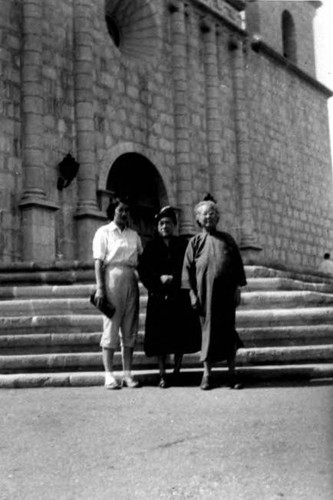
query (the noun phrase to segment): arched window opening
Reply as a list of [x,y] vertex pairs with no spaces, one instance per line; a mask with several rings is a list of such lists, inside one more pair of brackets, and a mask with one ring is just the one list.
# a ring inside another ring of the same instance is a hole
[[291,61],[296,64],[297,62],[297,52],[296,35],[295,24],[292,16],[289,11],[285,10],[282,14],[282,28],[283,50],[283,56]]

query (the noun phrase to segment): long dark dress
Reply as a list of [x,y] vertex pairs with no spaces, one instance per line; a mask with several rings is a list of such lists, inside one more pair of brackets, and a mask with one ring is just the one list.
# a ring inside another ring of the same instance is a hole
[[[160,236],[148,243],[140,259],[139,268],[140,279],[148,290],[148,298],[145,330],[144,349],[147,356],[188,353],[200,351],[201,343],[201,332],[199,319],[191,307],[187,290],[181,290],[181,276],[183,260],[187,242],[180,237],[172,237],[168,247]],[[173,282],[169,285],[163,285],[160,280],[161,275],[173,275]]]
[[219,361],[231,358],[235,353],[241,342],[235,329],[235,316],[236,306],[235,295],[237,287],[246,285],[246,278],[240,252],[232,236],[227,233],[217,231],[212,234],[202,233],[195,236],[189,241],[185,255],[182,276],[182,287],[188,290],[192,289],[199,299],[199,310],[202,332],[201,361]]

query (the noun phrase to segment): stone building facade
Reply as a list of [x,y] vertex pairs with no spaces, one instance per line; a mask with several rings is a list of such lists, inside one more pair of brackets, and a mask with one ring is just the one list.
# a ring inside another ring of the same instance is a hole
[[[145,240],[151,236],[153,215],[162,205],[171,204],[179,210],[179,233],[191,236],[196,230],[192,209],[208,191],[217,199],[221,212],[220,226],[234,235],[248,261],[312,268],[326,249],[333,249],[332,218],[332,188],[327,103],[331,92],[316,81],[312,24],[318,2],[264,2],[236,0],[38,0],[0,0],[0,221],[0,262],[74,260],[91,260],[91,241],[96,228],[105,222],[105,208],[111,192],[130,195],[133,205],[133,224]],[[67,186],[58,179],[74,173],[78,162],[78,173]]]

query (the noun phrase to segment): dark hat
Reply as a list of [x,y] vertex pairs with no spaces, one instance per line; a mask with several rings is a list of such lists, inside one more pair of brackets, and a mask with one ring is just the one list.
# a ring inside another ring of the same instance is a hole
[[155,217],[155,223],[157,224],[161,218],[162,219],[163,217],[167,217],[171,219],[175,226],[176,224],[177,226],[177,218],[175,209],[170,206],[166,206],[162,208]]

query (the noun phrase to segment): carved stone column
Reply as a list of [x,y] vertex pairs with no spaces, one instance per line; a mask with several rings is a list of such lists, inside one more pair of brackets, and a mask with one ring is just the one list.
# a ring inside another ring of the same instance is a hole
[[168,5],[171,17],[173,70],[174,98],[175,128],[175,151],[177,175],[177,201],[180,212],[180,234],[185,235],[191,235],[195,232],[193,220],[194,221],[192,195],[193,190],[192,175],[192,166],[190,160],[189,119],[188,110],[187,61],[185,15],[183,0],[171,0]]
[[20,205],[22,216],[22,260],[37,261],[50,261],[55,259],[55,212],[58,208],[55,204],[47,200],[45,190],[45,172],[43,142],[44,138],[43,115],[42,51],[43,0],[24,0],[22,5],[23,11],[23,39],[22,62],[22,121],[23,157],[23,190]]
[[77,157],[80,167],[78,175],[78,205],[75,217],[77,221],[78,255],[79,260],[90,260],[92,256],[91,242],[94,234],[104,217],[100,212],[97,205],[96,180],[95,137],[93,113],[93,34],[93,17],[91,0],[74,0],[74,36],[75,58],[74,70],[75,92],[75,110]]
[[235,115],[238,168],[238,175],[240,190],[241,230],[241,237],[240,246],[245,262],[253,262],[258,261],[259,253],[262,249],[258,243],[255,228],[252,200],[252,186],[248,129],[248,120],[246,86],[245,65],[243,47],[243,43],[236,39],[230,39],[229,44],[229,49],[231,52],[231,58],[233,79]]
[[204,43],[205,65],[206,110],[207,122],[207,144],[209,177],[209,191],[217,201],[221,209],[223,204],[223,175],[222,162],[221,139],[222,134],[221,127],[221,119],[219,115],[219,89],[218,66],[217,50],[216,27],[214,23],[206,17],[201,21],[200,28],[203,34]]

